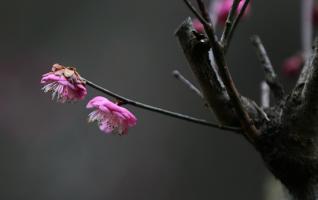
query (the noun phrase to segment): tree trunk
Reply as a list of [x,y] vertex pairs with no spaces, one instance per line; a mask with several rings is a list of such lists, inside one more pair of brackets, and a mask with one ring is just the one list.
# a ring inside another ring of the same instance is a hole
[[[241,101],[245,109],[253,121],[256,127],[261,133],[251,144],[258,150],[263,159],[265,164],[275,177],[281,181],[286,187],[294,200],[313,200],[318,199],[318,192],[317,188],[318,180],[318,149],[317,126],[318,118],[317,114],[318,94],[318,46],[316,42],[312,58],[305,67],[299,81],[292,92],[287,95],[281,95],[280,99],[276,104],[261,112],[255,102],[244,97],[241,97]],[[231,102],[227,91],[223,86],[222,80],[218,76],[218,66],[211,66],[208,53],[210,49],[206,36],[198,33],[194,30],[190,19],[188,19],[175,31],[185,55],[196,77],[199,82],[203,93],[210,108],[216,115],[222,124],[237,126],[240,120]],[[277,91],[276,84],[271,87],[272,91]]]

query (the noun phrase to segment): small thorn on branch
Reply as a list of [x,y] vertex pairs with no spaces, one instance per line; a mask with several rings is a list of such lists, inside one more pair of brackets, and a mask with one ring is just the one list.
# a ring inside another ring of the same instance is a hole
[[258,36],[253,36],[251,39],[252,43],[256,49],[257,54],[260,61],[263,67],[265,75],[265,80],[268,85],[272,91],[273,93],[273,95],[277,101],[281,102],[283,100],[285,93],[284,95],[284,90],[282,84],[280,83],[276,74],[270,60],[264,47],[261,40]]
[[172,73],[175,78],[180,81],[185,85],[192,91],[202,99],[204,99],[204,97],[201,91],[197,88],[188,80],[177,70],[174,70]]

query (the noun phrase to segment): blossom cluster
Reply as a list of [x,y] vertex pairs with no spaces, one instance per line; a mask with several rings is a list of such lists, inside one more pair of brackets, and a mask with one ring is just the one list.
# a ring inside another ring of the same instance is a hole
[[[85,80],[81,77],[74,67],[66,67],[59,64],[54,64],[50,72],[43,75],[40,83],[44,85],[42,89],[45,92],[52,92],[52,100],[56,99],[59,103],[73,102],[77,101],[82,100],[86,97],[87,93],[86,84]],[[137,119],[130,111],[116,103],[114,103],[106,98],[105,97],[97,96],[89,101],[86,107],[90,109],[96,109],[89,114],[88,121],[91,122],[97,121],[99,125],[100,130],[106,133],[116,133],[120,135],[127,134],[128,128],[136,125]]]

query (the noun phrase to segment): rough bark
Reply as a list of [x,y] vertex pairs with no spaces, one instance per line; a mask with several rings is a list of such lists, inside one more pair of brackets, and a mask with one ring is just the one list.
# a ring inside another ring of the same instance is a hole
[[[193,72],[198,81],[205,98],[208,104],[210,109],[214,112],[219,121],[223,124],[228,125],[235,126],[239,125],[239,120],[231,104],[229,96],[220,78],[216,69],[216,66],[212,66],[210,61],[209,54],[210,47],[208,43],[207,38],[203,35],[196,32],[192,26],[191,19],[187,19],[176,31],[176,35],[178,38],[181,46]],[[262,117],[257,110],[253,102],[245,97],[242,97],[242,102],[244,106],[253,117],[259,121]]]
[[[245,97],[241,97],[241,102],[260,133],[252,144],[259,152],[268,168],[273,174],[278,179],[284,184],[295,200],[313,200],[318,199],[317,185],[318,185],[318,143],[317,117],[318,111],[317,107],[318,101],[318,49],[316,44],[313,57],[306,71],[307,75],[303,75],[293,91],[288,95],[284,95],[283,89],[277,82],[273,71],[267,69],[267,80],[270,84],[271,90],[275,90],[279,101],[271,107],[264,110],[266,117],[264,114],[253,101]],[[211,66],[208,53],[210,49],[208,38],[204,35],[199,34],[194,30],[190,19],[188,19],[177,29],[176,34],[186,57],[199,83],[204,96],[209,106],[221,123],[229,125],[242,125],[234,108],[227,91],[224,87],[218,73],[217,66]],[[270,64],[269,60],[265,60],[263,64]]]

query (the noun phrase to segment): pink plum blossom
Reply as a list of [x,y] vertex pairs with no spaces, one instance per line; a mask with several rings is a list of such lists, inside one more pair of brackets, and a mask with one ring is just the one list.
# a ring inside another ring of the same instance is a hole
[[44,84],[44,87],[41,89],[45,92],[52,92],[52,99],[56,98],[57,102],[65,103],[66,102],[72,102],[78,100],[82,100],[87,95],[87,91],[85,86],[85,82],[81,79],[80,75],[76,72],[75,68],[69,67],[65,67],[58,64],[54,64],[51,72],[42,75],[41,84]]
[[108,134],[112,132],[121,135],[127,134],[128,128],[131,127],[135,126],[137,121],[136,117],[129,111],[125,108],[118,105],[117,104],[110,101],[106,98],[105,97],[97,96],[89,101],[86,107],[90,109],[90,108],[94,108],[97,110],[95,110],[89,114],[88,122],[89,121],[90,122],[97,121],[99,125],[100,130]]
[[302,66],[304,63],[304,59],[302,54],[298,53],[286,59],[283,63],[282,68],[284,75],[292,77],[293,76],[295,76],[299,74],[301,70]]
[[[233,2],[233,0],[218,0],[213,7],[214,7],[212,12],[215,12],[216,14],[216,23],[222,25],[224,25],[226,21],[228,15],[231,9]],[[241,10],[243,6],[245,1],[241,0],[239,4],[237,13]],[[250,6],[248,5],[243,16],[244,17],[246,17],[250,12]]]

